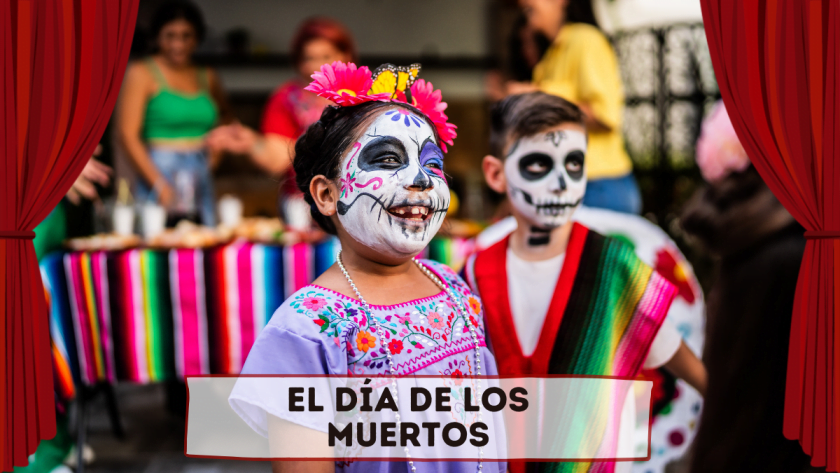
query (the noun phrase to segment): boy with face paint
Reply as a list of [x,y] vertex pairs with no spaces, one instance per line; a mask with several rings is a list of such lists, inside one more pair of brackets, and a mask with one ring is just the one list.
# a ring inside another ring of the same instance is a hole
[[[501,375],[581,375],[635,377],[642,370],[663,366],[703,393],[706,379],[705,367],[682,341],[674,326],[663,323],[676,291],[672,285],[637,258],[631,248],[614,239],[605,237],[572,220],[572,214],[581,205],[586,189],[587,134],[579,108],[558,96],[535,92],[507,97],[493,108],[491,119],[491,147],[495,155],[485,157],[482,168],[489,186],[509,199],[518,227],[510,236],[470,257],[464,270],[468,283],[484,302],[487,329]],[[580,464],[542,464],[534,468],[555,471],[578,468]],[[610,471],[630,470],[631,462],[620,462],[607,466]],[[511,472],[524,471],[523,463],[510,463]]]

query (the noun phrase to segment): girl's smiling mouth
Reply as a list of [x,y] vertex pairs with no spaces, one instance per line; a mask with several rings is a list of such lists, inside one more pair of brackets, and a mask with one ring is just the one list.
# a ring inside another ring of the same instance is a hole
[[391,215],[398,218],[420,222],[426,221],[434,212],[429,206],[423,205],[401,205],[392,207],[387,210]]

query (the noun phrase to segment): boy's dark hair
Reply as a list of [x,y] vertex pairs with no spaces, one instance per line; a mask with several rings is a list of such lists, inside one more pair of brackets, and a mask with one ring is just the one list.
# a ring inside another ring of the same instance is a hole
[[496,104],[491,111],[490,130],[490,141],[491,153],[500,159],[505,159],[505,148],[507,143],[525,137],[537,134],[564,123],[574,123],[583,126],[583,114],[577,106],[562,98],[541,92],[533,92],[509,96]]
[[319,120],[308,127],[306,131],[296,142],[293,163],[296,185],[303,194],[305,200],[310,206],[310,212],[315,222],[325,231],[331,234],[336,234],[335,226],[330,218],[320,213],[310,193],[310,183],[313,177],[321,174],[333,181],[339,179],[341,158],[368,125],[377,113],[397,107],[408,109],[426,120],[435,135],[436,142],[441,142],[436,129],[427,116],[414,107],[403,103],[374,101],[346,107],[330,106],[325,108]]
[[186,0],[172,0],[163,4],[156,10],[151,22],[151,39],[156,42],[159,35],[164,26],[171,22],[182,19],[190,23],[194,30],[199,43],[204,39],[206,31],[206,25],[204,21],[203,16],[199,8],[191,2]]

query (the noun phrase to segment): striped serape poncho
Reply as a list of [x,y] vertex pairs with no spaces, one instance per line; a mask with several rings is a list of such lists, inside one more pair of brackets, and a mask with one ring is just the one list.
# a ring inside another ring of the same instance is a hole
[[[466,268],[467,280],[484,302],[488,337],[496,359],[500,375],[520,376],[571,375],[604,376],[632,378],[639,374],[655,336],[664,320],[676,292],[675,287],[637,258],[633,249],[618,240],[601,235],[576,222],[569,240],[563,265],[536,348],[531,356],[525,356],[519,343],[510,307],[508,288],[507,261],[508,237],[472,257]],[[596,471],[613,472],[615,464],[610,462],[533,463],[527,471],[576,472]],[[510,463],[511,472],[525,471],[524,463]],[[552,433],[544,433],[543,441],[551,441]]]

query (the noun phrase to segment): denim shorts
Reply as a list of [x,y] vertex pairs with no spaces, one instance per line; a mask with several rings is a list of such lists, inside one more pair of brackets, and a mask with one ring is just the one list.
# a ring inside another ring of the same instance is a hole
[[[215,198],[212,179],[206,154],[203,150],[187,151],[181,151],[162,148],[150,148],[149,153],[152,161],[173,188],[175,188],[175,176],[180,171],[186,171],[195,176],[195,205],[203,225],[216,226],[215,205]],[[138,178],[135,194],[137,202],[141,204],[153,198],[151,185]]]
[[632,173],[625,176],[616,178],[589,180],[586,189],[583,201],[583,205],[594,208],[601,208],[625,213],[636,214],[640,214],[642,209],[642,203],[640,191],[637,183]]

